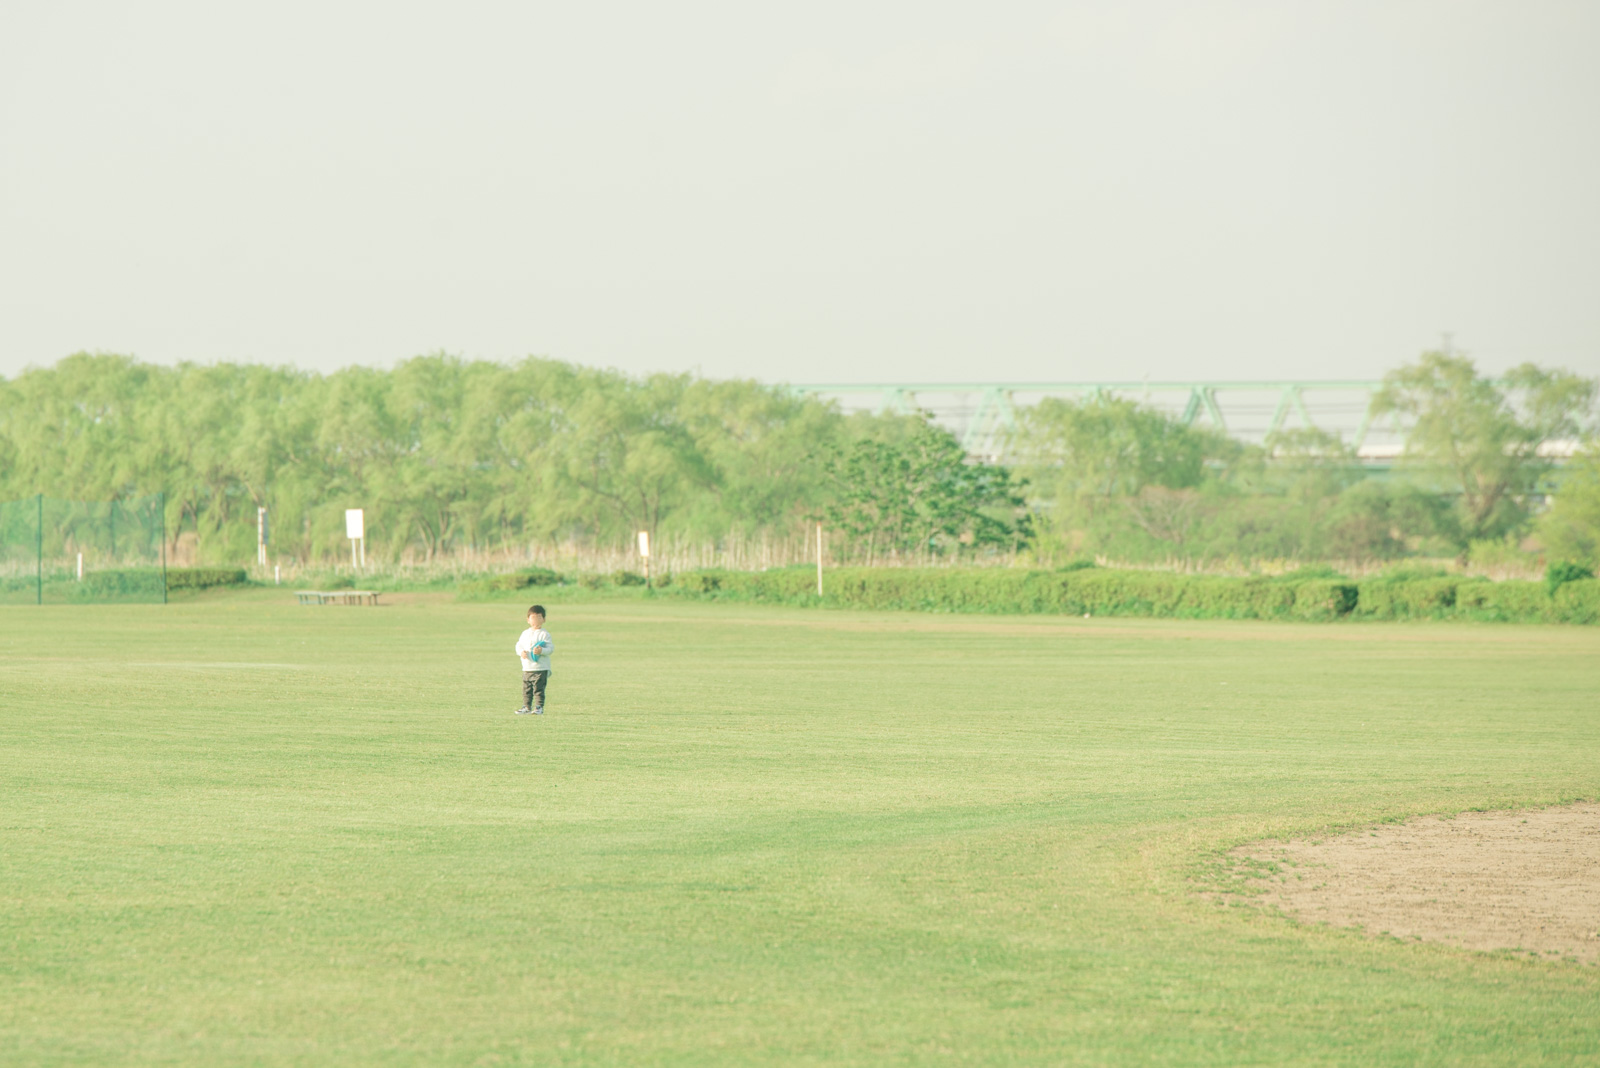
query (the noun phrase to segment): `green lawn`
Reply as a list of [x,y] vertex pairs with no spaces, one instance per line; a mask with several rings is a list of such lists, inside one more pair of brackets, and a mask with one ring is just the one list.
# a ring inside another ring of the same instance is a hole
[[557,650],[548,717],[517,717],[519,607],[421,598],[381,609],[302,608],[274,591],[207,596],[168,606],[0,608],[0,1064],[579,1064],[1594,1064],[1600,1057],[1600,968],[1365,938],[1210,902],[1195,889],[1220,849],[1251,838],[1421,813],[1600,796],[1600,629],[1442,624],[1315,625],[866,614],[636,601],[549,606]]

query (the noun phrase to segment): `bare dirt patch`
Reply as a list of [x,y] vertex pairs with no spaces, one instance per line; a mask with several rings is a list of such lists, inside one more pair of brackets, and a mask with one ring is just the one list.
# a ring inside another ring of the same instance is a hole
[[1424,817],[1317,840],[1251,844],[1231,851],[1234,873],[1264,876],[1264,901],[1304,921],[1361,928],[1371,934],[1441,942],[1476,950],[1512,950],[1549,958],[1573,958],[1588,962],[1600,961],[1600,804],[1588,803],[1540,810],[1471,812],[1452,817]]

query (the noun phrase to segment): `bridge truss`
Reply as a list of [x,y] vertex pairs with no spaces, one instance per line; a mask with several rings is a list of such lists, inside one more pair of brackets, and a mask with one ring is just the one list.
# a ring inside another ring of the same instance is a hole
[[1275,431],[1306,427],[1337,434],[1368,464],[1385,467],[1400,455],[1402,441],[1394,426],[1375,425],[1370,413],[1372,397],[1382,383],[1376,381],[1344,380],[1336,381],[1015,383],[1003,384],[835,384],[794,386],[797,391],[837,400],[845,410],[871,410],[907,413],[926,411],[957,434],[970,454],[992,460],[1004,460],[1006,434],[1015,426],[1018,410],[1050,396],[1079,401],[1102,395],[1118,395],[1168,412],[1187,424],[1208,424],[1233,436],[1258,444]]

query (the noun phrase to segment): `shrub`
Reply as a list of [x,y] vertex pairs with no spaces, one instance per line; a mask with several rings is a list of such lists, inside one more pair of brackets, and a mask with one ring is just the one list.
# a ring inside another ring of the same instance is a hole
[[1294,585],[1294,617],[1306,620],[1331,620],[1349,615],[1356,607],[1359,601],[1359,587],[1347,581],[1323,578],[1311,578]]
[[1449,573],[1442,567],[1406,563],[1388,568],[1368,581],[1393,583],[1449,577]]
[[[1358,584],[1342,577],[1241,578],[1093,568],[1070,571],[843,568],[826,573],[824,606],[862,609],[984,613],[1049,614],[1330,621],[1348,618],[1399,620],[1456,618],[1514,622],[1600,623],[1600,580],[1576,578],[1562,585],[1553,601],[1538,582],[1465,579],[1429,572],[1380,578]],[[817,605],[814,570],[800,568],[766,572],[704,571],[680,573],[665,593],[691,598],[791,605]]]
[[1572,561],[1557,561],[1548,566],[1545,580],[1547,592],[1553,597],[1559,588],[1566,583],[1595,578],[1595,573],[1591,568]]
[[1283,618],[1292,614],[1296,599],[1296,590],[1294,586],[1276,580],[1258,577],[1232,578],[1221,576],[1194,576],[1185,593],[1183,609],[1179,614],[1196,618],[1235,618],[1262,619]]
[[611,577],[613,584],[619,587],[641,586],[646,584],[646,579],[641,575],[627,570],[623,570],[614,573]]
[[1539,554],[1523,551],[1514,535],[1501,539],[1474,539],[1469,541],[1467,555],[1470,568],[1476,573],[1502,577],[1508,573],[1526,573],[1536,569]]
[[531,587],[555,585],[561,581],[560,576],[552,570],[543,568],[532,568],[527,570],[492,576],[484,582],[489,591],[512,591]]
[[1357,612],[1361,615],[1377,619],[1407,619],[1442,618],[1455,608],[1457,588],[1460,580],[1448,577],[1411,577],[1403,573],[1398,576],[1377,579],[1360,585]]
[[1457,588],[1455,610],[1459,617],[1497,622],[1535,622],[1555,618],[1551,611],[1550,597],[1540,583],[1523,580],[1505,580],[1497,582],[1481,581],[1462,582]]
[[167,571],[167,586],[168,590],[191,589],[201,589],[214,587],[245,584],[248,580],[247,572],[241,568],[213,568],[174,568]]
[[681,585],[682,589],[688,592],[707,594],[715,593],[720,590],[722,574],[715,571],[688,574]]
[[1553,617],[1560,622],[1586,624],[1600,623],[1600,580],[1593,578],[1572,579],[1558,587],[1553,598]]
[[[67,598],[75,602],[91,602],[129,597],[142,598],[150,597],[159,598],[162,590],[162,572],[158,567],[96,570],[86,573],[81,582],[73,582],[65,591]],[[239,568],[214,568],[171,568],[166,571],[166,587],[169,591],[194,590],[245,584],[248,580],[247,571]]]
[[[1056,613],[1218,618],[1281,618],[1332,619],[1348,613],[1356,598],[1355,586],[1318,579],[1312,593],[1299,593],[1307,583],[1089,568],[1060,571],[842,568],[827,573],[823,604],[868,609],[998,613]],[[679,575],[671,592],[705,598],[795,605],[816,604],[814,572],[804,568],[759,573],[704,571]]]
[[[137,569],[113,569],[88,572],[71,592],[72,600],[92,601],[113,599],[132,596],[146,596],[159,598],[161,591],[161,572],[154,568]],[[170,581],[173,573],[169,572],[169,588],[173,588]]]
[[1347,577],[1330,565],[1324,564],[1315,564],[1301,567],[1278,576],[1279,581],[1298,583],[1315,579],[1343,580]]
[[562,583],[562,576],[547,568],[532,568],[521,571],[493,575],[460,583],[458,592],[468,596],[478,596],[514,592],[532,587],[556,585]]

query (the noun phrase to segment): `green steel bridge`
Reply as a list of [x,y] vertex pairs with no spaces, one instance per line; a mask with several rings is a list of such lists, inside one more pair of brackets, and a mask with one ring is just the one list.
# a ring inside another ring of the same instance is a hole
[[1185,424],[1204,423],[1243,439],[1259,442],[1275,431],[1303,427],[1336,433],[1355,446],[1364,463],[1384,467],[1398,456],[1402,443],[1395,427],[1374,424],[1370,411],[1372,397],[1382,383],[1369,380],[1327,380],[1319,381],[1138,381],[1071,383],[805,384],[792,389],[837,400],[847,411],[864,409],[908,413],[925,410],[958,434],[969,454],[994,459],[1002,457],[1006,433],[1015,425],[1017,410],[1047,397],[1085,399],[1099,395],[1119,395],[1172,413]]

